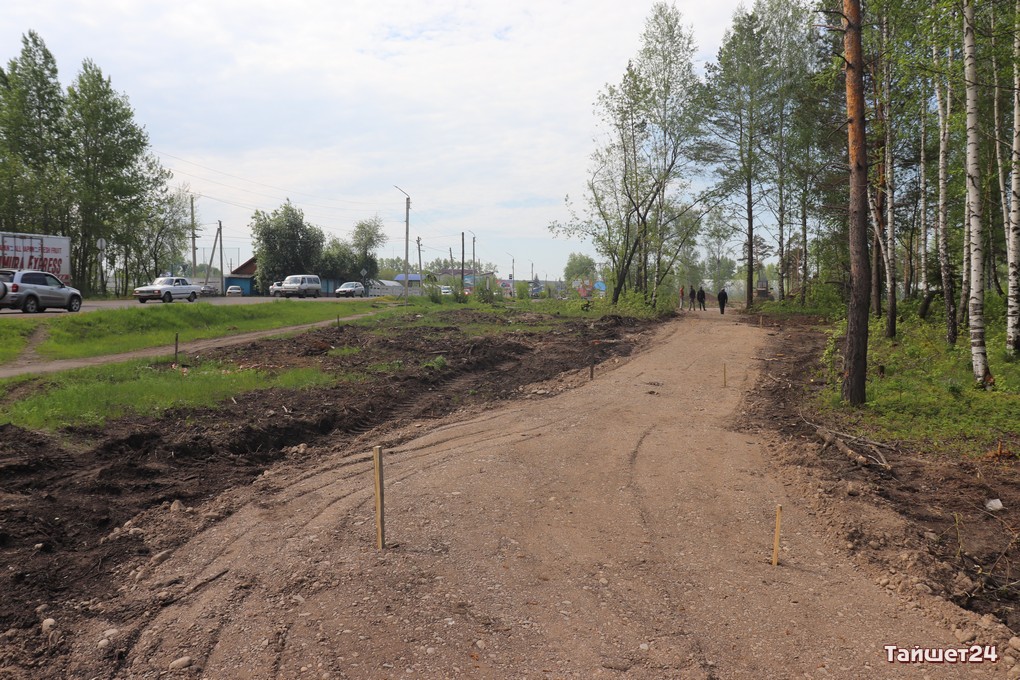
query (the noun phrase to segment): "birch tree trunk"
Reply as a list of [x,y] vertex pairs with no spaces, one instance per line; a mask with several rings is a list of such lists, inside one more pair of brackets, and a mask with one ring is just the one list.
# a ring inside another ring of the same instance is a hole
[[[955,345],[958,335],[958,326],[956,316],[955,290],[948,246],[948,166],[949,144],[949,123],[951,111],[952,92],[949,79],[945,78],[944,87],[937,77],[935,83],[935,92],[938,109],[939,132],[938,179],[938,213],[936,225],[936,236],[938,241],[940,272],[945,310],[946,334],[946,342],[951,345]],[[937,47],[933,46],[933,61],[938,73],[940,62]]]
[[[892,106],[891,69],[890,59],[887,57],[884,63],[883,88],[886,109],[884,154],[885,172],[885,228],[883,253],[885,257],[887,298],[886,321],[886,338],[896,338],[897,291],[896,262],[896,243],[894,209],[894,175]],[[889,50],[888,17],[883,17],[882,25],[883,41],[887,55]]]
[[983,311],[984,295],[984,250],[982,226],[982,209],[980,187],[980,155],[978,123],[978,93],[977,74],[974,0],[964,0],[964,57],[967,140],[966,144],[967,194],[970,253],[970,273],[969,319],[972,365],[975,380],[987,388],[994,382],[987,360]]
[[919,191],[920,199],[919,212],[920,254],[920,291],[922,299],[927,295],[929,288],[927,271],[928,267],[928,246],[927,197],[926,164],[926,123],[928,115],[928,104],[926,100],[922,105],[920,133],[919,176]]
[[1013,132],[1011,166],[1011,205],[1008,240],[1008,285],[1006,346],[1007,352],[1014,356],[1020,354],[1020,0],[1016,0],[1013,54],[1014,58],[1013,96]]

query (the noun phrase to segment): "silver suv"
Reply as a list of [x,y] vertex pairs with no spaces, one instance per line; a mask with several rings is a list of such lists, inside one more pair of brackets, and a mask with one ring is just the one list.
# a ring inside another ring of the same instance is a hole
[[0,269],[0,308],[20,309],[27,313],[41,312],[50,307],[62,308],[72,312],[79,312],[82,302],[82,296],[79,290],[65,285],[54,274],[33,270],[18,270]]

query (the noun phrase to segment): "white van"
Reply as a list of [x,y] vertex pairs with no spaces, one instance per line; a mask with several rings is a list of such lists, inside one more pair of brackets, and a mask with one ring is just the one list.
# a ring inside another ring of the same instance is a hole
[[315,275],[292,275],[287,277],[283,282],[279,293],[285,297],[289,298],[293,296],[301,298],[308,296],[318,298],[321,294],[321,283],[319,277]]

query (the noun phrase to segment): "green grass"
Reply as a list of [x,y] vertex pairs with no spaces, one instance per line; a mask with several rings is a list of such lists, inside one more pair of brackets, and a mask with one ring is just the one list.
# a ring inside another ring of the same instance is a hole
[[[969,342],[964,332],[953,347],[944,342],[944,328],[941,324],[921,322],[915,318],[898,324],[896,339],[884,338],[884,320],[874,320],[869,330],[869,374],[866,405],[859,409],[850,409],[839,403],[839,381],[831,381],[832,387],[821,405],[846,429],[855,434],[878,440],[910,442],[922,451],[944,454],[981,455],[996,447],[999,441],[1015,453],[1020,453],[1020,429],[1017,416],[1020,411],[1020,361],[1006,356],[1004,330],[993,324],[986,339],[990,365],[996,380],[992,391],[977,388],[971,368]],[[880,376],[880,365],[885,377]]]
[[312,323],[372,311],[373,301],[347,301],[337,304],[280,300],[261,304],[223,306],[204,303],[163,305],[153,304],[124,309],[97,311],[84,314],[64,315],[43,320],[47,325],[48,337],[38,348],[39,355],[50,359],[69,359],[120,353],[144,348],[174,345],[175,333],[181,342],[227,336],[240,333]]
[[[5,356],[16,356],[36,326],[46,325],[50,337],[39,351],[50,358],[83,357],[172,344],[174,332],[183,341],[334,319],[340,313],[349,315],[373,310],[372,316],[343,322],[365,326],[384,336],[392,327],[420,327],[427,337],[427,329],[456,325],[470,335],[548,330],[574,317],[597,318],[600,313],[564,302],[546,307],[528,305],[523,311],[512,305],[430,303],[427,299],[412,298],[406,306],[395,300],[377,300],[337,303],[281,301],[256,305],[218,306],[206,304],[153,305],[48,318],[4,319],[0,327],[0,343],[11,348]],[[6,406],[0,414],[0,424],[10,423],[30,429],[55,430],[71,424],[100,426],[107,420],[134,413],[158,414],[170,408],[213,406],[236,395],[269,388],[298,389],[320,385],[366,382],[376,375],[404,370],[407,366],[398,361],[373,364],[360,372],[326,374],[312,367],[274,373],[210,362],[183,370],[174,368],[168,363],[138,360],[50,374],[0,380],[0,399]],[[449,312],[454,309],[471,309],[483,313],[467,324],[451,320]],[[517,322],[518,311],[557,313],[556,318],[547,322],[531,318],[525,323]],[[448,359],[439,355],[421,365],[438,370],[444,367]],[[330,352],[337,357],[359,353],[359,347],[340,347]]]
[[0,319],[0,364],[14,360],[27,348],[30,335],[41,323],[38,319],[26,318],[10,318],[14,315],[4,314]]
[[[106,420],[133,413],[156,415],[173,408],[203,406],[212,406],[236,394],[275,387],[295,389],[334,383],[336,379],[313,368],[296,369],[275,374],[250,369],[243,370],[213,362],[186,369],[176,369],[167,363],[154,364],[141,360],[62,372],[44,377],[18,378],[0,381],[0,399],[7,403],[0,417],[0,424],[11,423],[25,428],[51,430],[68,425],[102,425]],[[13,400],[5,398],[14,391],[26,391]]]

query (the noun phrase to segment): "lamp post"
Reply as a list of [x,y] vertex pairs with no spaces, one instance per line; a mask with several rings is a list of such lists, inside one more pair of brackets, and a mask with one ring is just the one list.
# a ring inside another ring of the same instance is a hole
[[405,213],[405,248],[404,271],[404,301],[405,307],[408,303],[409,288],[408,290],[409,280],[409,215],[411,200],[409,194],[396,185],[393,186],[406,196]]

